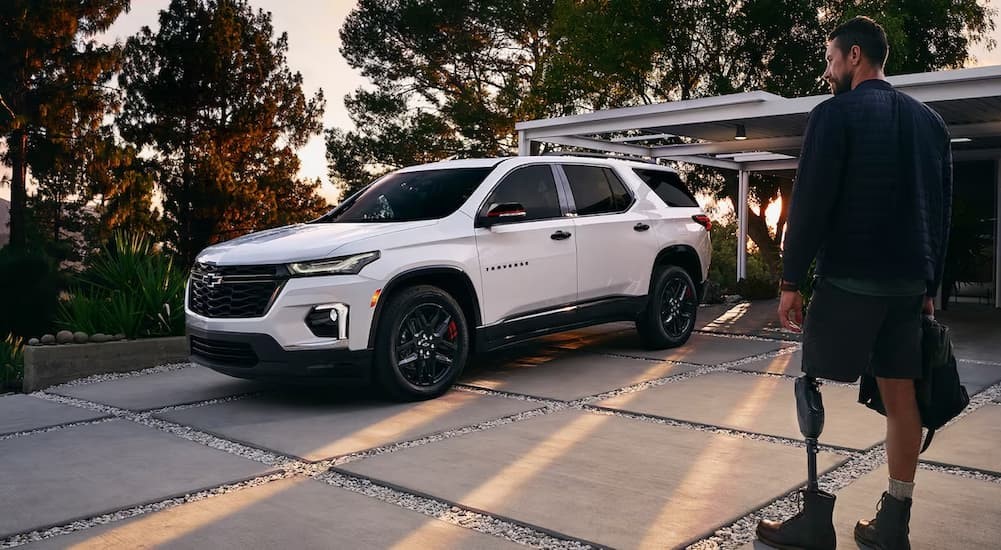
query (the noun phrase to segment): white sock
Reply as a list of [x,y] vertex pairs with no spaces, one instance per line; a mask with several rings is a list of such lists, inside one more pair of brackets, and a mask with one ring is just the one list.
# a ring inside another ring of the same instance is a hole
[[898,500],[902,501],[912,498],[915,483],[900,481],[889,477],[889,488],[888,493]]

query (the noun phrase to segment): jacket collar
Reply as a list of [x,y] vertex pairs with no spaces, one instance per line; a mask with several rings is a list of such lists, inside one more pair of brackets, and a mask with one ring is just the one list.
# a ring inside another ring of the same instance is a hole
[[891,84],[885,80],[873,78],[864,81],[858,84],[855,88],[855,90],[870,88],[886,90],[892,90],[893,88],[892,84]]

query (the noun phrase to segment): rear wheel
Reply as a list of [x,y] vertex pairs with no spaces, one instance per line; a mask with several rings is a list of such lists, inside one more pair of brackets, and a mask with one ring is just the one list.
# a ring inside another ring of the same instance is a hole
[[393,399],[409,401],[438,397],[449,389],[464,368],[469,354],[469,328],[460,306],[446,291],[430,285],[421,285],[406,289],[391,296],[381,316],[376,340],[375,363],[376,379],[383,390]]
[[663,349],[677,347],[686,343],[694,329],[698,304],[697,290],[688,272],[678,266],[668,266],[658,269],[655,274],[647,306],[636,321],[637,329],[645,345],[652,349]]

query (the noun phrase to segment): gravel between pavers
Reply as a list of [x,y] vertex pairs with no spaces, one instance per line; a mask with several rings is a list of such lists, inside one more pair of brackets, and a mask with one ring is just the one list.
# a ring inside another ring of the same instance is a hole
[[93,375],[46,388],[44,391],[49,391],[90,384],[120,379],[179,370],[193,366],[192,363],[187,362],[166,364],[135,371],[101,374]]

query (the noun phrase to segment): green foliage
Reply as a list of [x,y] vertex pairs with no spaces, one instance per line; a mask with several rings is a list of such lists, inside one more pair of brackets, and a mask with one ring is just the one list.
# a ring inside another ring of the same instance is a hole
[[[767,265],[756,250],[748,253],[747,260],[747,278],[739,283],[736,278],[737,225],[735,219],[731,218],[715,221],[711,230],[712,249],[712,259],[709,272],[709,280],[718,284],[723,294],[739,294],[750,299],[773,297],[778,283],[773,281]],[[769,287],[773,296],[768,296],[765,287]],[[753,297],[746,293],[753,292]]]
[[328,208],[317,192],[320,183],[298,178],[299,161],[294,151],[320,132],[324,101],[321,90],[309,98],[302,92],[302,74],[292,72],[287,65],[288,36],[275,33],[270,13],[254,9],[244,0],[172,0],[167,10],[161,11],[157,31],[145,27],[127,41],[121,82],[126,98],[118,123],[123,137],[140,150],[147,146],[156,151],[159,164],[159,182],[163,192],[166,239],[184,265],[189,265],[196,253],[209,244],[255,230],[315,218]]
[[50,329],[57,310],[61,279],[53,261],[42,252],[34,250],[19,251],[8,246],[0,250],[0,294],[3,298],[3,305],[0,309],[0,334],[12,333],[19,336],[27,337],[40,336]]
[[184,334],[184,314],[183,305],[185,274],[176,268],[169,257],[155,250],[147,238],[139,235],[130,236],[120,233],[115,236],[112,244],[91,258],[88,268],[81,274],[78,284],[71,290],[71,298],[62,304],[57,321],[59,325],[69,330],[110,334],[123,333],[130,338],[180,335]]
[[24,361],[23,356],[23,351],[24,343],[22,338],[10,334],[2,341],[0,341],[0,390],[5,389],[10,389],[19,386],[23,376]]

